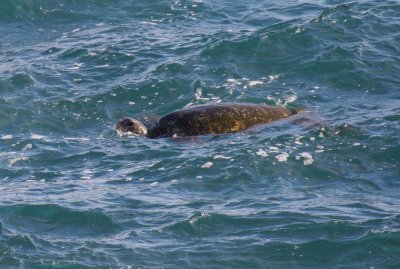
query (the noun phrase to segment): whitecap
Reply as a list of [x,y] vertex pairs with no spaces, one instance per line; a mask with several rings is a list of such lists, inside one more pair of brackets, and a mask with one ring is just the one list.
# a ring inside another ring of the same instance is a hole
[[313,158],[311,154],[307,152],[304,152],[300,153],[300,154],[296,156],[296,160],[299,160],[303,159],[303,164],[305,165],[309,165],[313,163],[314,162]]
[[66,70],[79,70],[83,65],[83,63],[74,63],[71,67],[67,67]]
[[214,164],[211,162],[207,162],[200,167],[202,168],[209,168]]
[[267,152],[261,149],[260,149],[256,152],[256,156],[257,155],[263,158],[268,156]]
[[276,99],[276,104],[283,107],[286,107],[287,105],[296,101],[298,97],[295,95],[287,95],[289,96],[285,96],[277,100]]
[[254,87],[255,86],[262,85],[265,83],[262,81],[256,80],[254,81],[250,81],[248,84],[249,87]]
[[13,159],[10,159],[9,161],[9,165],[10,167],[14,165],[16,162],[21,161],[28,160],[29,158],[25,156],[21,157],[17,157]]
[[210,216],[209,214],[205,212],[201,212],[200,216],[196,216],[191,218],[189,221],[190,224],[193,224],[199,220],[199,219],[208,217]]
[[278,152],[279,150],[279,148],[278,147],[270,146],[269,149],[270,152]]
[[101,68],[108,67],[111,65],[107,64],[103,64],[105,65],[100,65],[94,66],[97,68]]
[[289,154],[287,153],[283,153],[281,154],[280,154],[274,157],[280,162],[286,162],[289,156]]
[[32,149],[33,145],[29,143],[25,145],[22,149],[23,150],[28,150]]
[[33,140],[44,140],[48,137],[41,135],[35,134],[31,134],[31,137],[29,137]]
[[81,137],[67,137],[65,138],[64,139],[64,140],[71,141],[83,142],[90,141],[90,139],[89,138]]
[[268,76],[269,80],[268,83],[270,83],[279,78],[281,76],[279,75],[272,75]]
[[219,154],[215,155],[214,154],[213,159],[224,159],[228,160],[232,158],[231,157],[227,157],[222,155],[217,155]]

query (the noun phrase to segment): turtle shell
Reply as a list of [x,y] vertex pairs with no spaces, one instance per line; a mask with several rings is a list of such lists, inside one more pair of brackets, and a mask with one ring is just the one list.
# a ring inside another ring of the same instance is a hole
[[268,106],[268,105],[233,103],[235,104],[213,104],[194,107],[181,110],[168,114],[160,119],[157,125],[150,130],[149,137],[167,137],[175,135],[180,136],[191,136],[209,134],[217,134],[235,132],[260,124],[265,124],[275,120],[285,118],[296,113],[295,111],[285,108]]

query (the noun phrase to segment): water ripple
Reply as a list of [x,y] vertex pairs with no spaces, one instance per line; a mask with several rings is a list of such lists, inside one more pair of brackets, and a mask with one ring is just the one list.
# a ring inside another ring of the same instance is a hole
[[[398,91],[400,64],[399,3],[391,0],[360,2],[327,1],[216,2],[199,0],[155,1],[54,1],[4,0],[0,9],[0,115],[0,268],[17,268],[319,268],[323,265],[328,268],[398,268],[400,210],[398,197],[400,156],[399,95]],[[165,114],[190,106],[220,102],[247,102],[304,108],[298,116],[234,134],[176,139],[148,139],[136,136],[119,136],[114,129],[115,121],[124,116],[136,117],[150,126]]]

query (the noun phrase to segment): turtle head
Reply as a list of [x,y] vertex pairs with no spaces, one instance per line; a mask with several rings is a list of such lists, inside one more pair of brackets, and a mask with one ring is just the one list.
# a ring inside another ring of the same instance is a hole
[[116,123],[116,127],[115,128],[118,132],[127,133],[137,134],[145,136],[147,135],[147,130],[146,126],[139,121],[135,119],[129,118],[122,118]]

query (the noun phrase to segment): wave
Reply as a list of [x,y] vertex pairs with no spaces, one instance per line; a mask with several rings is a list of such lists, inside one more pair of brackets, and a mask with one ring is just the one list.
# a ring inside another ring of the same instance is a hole
[[17,205],[3,206],[0,207],[0,214],[7,229],[12,229],[23,233],[34,234],[48,237],[57,236],[58,238],[63,236],[68,237],[72,236],[77,237],[91,237],[102,236],[106,234],[110,234],[118,230],[118,225],[114,224],[111,218],[100,212],[90,210],[86,211],[73,210],[65,207],[53,204],[40,204],[36,205],[30,204],[15,204]]
[[19,0],[15,1],[11,0],[3,0],[0,9],[0,21],[5,22],[18,22],[30,24],[55,23],[86,21],[97,18],[96,8],[104,8],[107,4],[114,3],[113,1],[101,0],[95,0],[85,1],[85,3],[73,0],[69,0],[60,2],[56,2],[49,0],[31,1],[33,0]]

